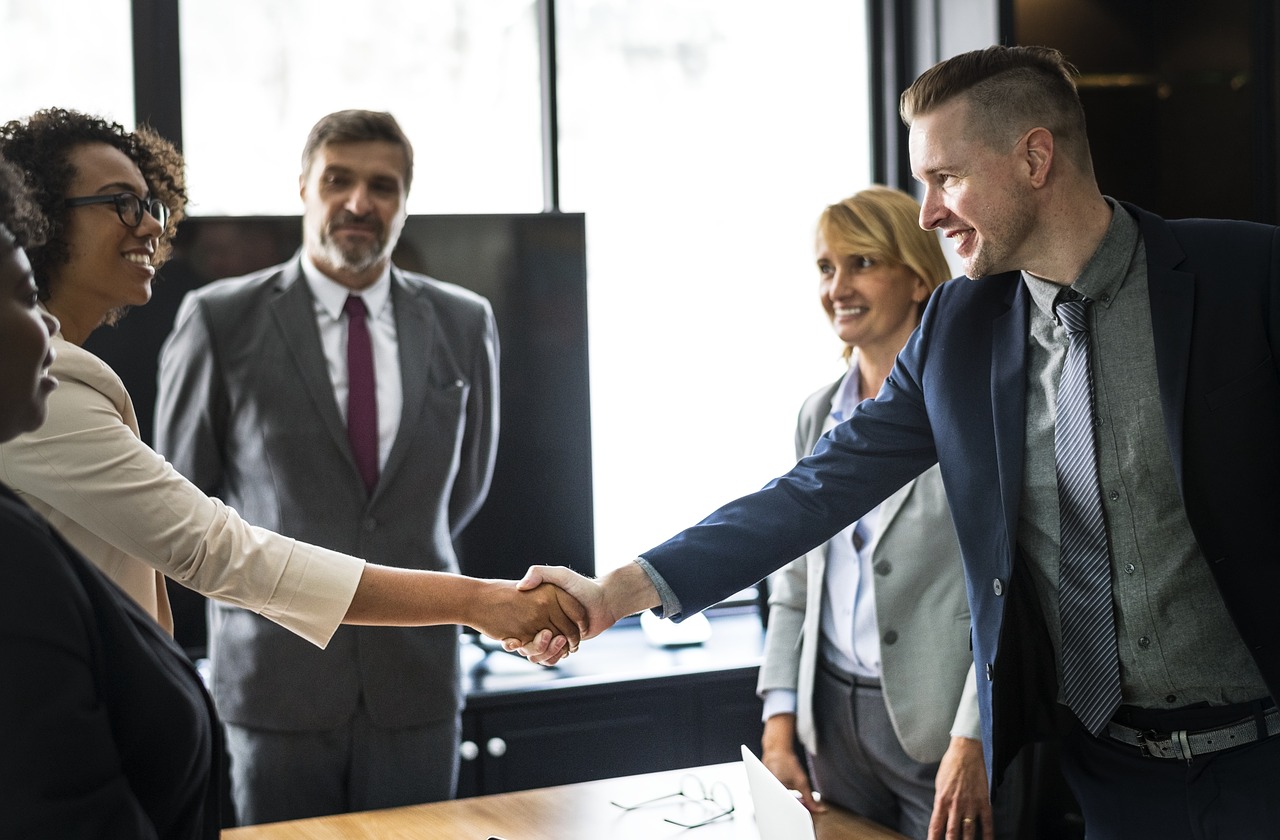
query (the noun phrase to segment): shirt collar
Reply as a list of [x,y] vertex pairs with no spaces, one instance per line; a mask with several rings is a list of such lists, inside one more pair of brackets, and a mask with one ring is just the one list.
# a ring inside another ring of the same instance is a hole
[[316,266],[307,254],[303,253],[301,260],[302,272],[313,296],[323,309],[335,320],[340,320],[348,295],[357,294],[363,299],[371,320],[377,320],[389,302],[390,284],[390,262],[375,282],[359,292],[355,292],[328,277]]
[[831,410],[830,415],[835,422],[842,422],[850,417],[854,409],[862,400],[860,385],[860,377],[858,357],[856,350],[850,360],[850,367],[831,399]]
[[[1135,256],[1140,239],[1137,221],[1113,199],[1103,196],[1112,211],[1111,221],[1100,245],[1070,288],[1103,307],[1109,307],[1122,286]],[[1037,307],[1049,318],[1055,319],[1053,303],[1063,287],[1023,271],[1022,277]]]

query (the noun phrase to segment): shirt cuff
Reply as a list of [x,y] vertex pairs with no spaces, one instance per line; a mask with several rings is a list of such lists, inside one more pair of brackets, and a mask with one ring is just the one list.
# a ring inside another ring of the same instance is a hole
[[763,694],[763,706],[762,721],[767,721],[770,717],[780,714],[795,714],[797,710],[797,692],[789,689],[768,689]]
[[302,542],[297,540],[276,591],[259,613],[323,649],[328,643],[348,611],[366,564],[361,559]]
[[670,586],[656,569],[642,557],[638,557],[634,560],[642,569],[649,578],[661,600],[661,606],[653,611],[660,617],[671,619],[678,622],[684,618],[682,606],[678,598]]

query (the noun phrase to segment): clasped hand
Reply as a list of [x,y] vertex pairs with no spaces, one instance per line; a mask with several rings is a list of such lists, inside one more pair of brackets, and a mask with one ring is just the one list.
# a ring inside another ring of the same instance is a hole
[[492,581],[497,591],[497,597],[488,599],[471,623],[474,628],[490,638],[504,640],[504,647],[509,650],[520,648],[538,652],[544,657],[567,654],[568,650],[576,650],[588,627],[587,611],[577,599],[562,589],[549,583],[528,584],[509,581]]
[[544,626],[532,634],[509,634],[493,637],[503,639],[504,650],[517,652],[532,662],[548,666],[554,665],[578,649],[579,642],[595,637],[616,622],[621,616],[612,615],[607,608],[604,585],[600,582],[583,576],[566,567],[532,566],[516,587],[522,593],[556,592],[563,601],[572,602],[577,611],[565,610],[575,624],[573,633],[567,633],[550,626]]

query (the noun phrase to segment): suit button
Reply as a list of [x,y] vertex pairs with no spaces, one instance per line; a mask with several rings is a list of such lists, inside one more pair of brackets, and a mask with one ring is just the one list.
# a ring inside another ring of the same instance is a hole
[[1149,637],[1143,636],[1138,639],[1138,646],[1143,649],[1148,649],[1151,643]]
[[993,673],[994,671],[992,663],[987,663],[985,666],[986,677],[988,681],[993,681]]
[[882,576],[888,575],[891,571],[892,567],[889,561],[885,560],[881,560],[875,564],[874,569],[875,573]]
[[896,643],[898,636],[897,631],[889,630],[883,635],[883,643],[890,645]]
[[995,596],[1002,596],[1003,592],[1003,583],[1000,578],[995,578],[993,584],[993,588]]

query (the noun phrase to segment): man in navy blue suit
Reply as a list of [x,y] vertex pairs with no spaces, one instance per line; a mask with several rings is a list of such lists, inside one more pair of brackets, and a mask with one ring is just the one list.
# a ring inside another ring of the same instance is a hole
[[[923,74],[901,97],[914,175],[923,187],[921,224],[952,239],[968,275],[941,286],[877,399],[865,403],[790,472],[596,582],[540,566],[526,580],[548,579],[570,589],[590,609],[592,635],[633,611],[655,607],[676,620],[711,605],[822,542],[936,461],[940,466],[966,565],[986,758],[993,787],[1017,749],[1030,740],[1060,738],[1064,772],[1085,814],[1088,838],[1280,838],[1280,693],[1280,516],[1280,230],[1253,223],[1205,220],[1168,221],[1100,194],[1094,176],[1073,69],[1054,49],[993,47],[948,59]],[[1057,305],[1064,289],[1088,300],[1087,341],[1093,384],[1091,452],[1065,453],[1089,458],[1102,561],[1100,611],[1092,621],[1118,685],[1098,716],[1069,711],[1064,669],[1064,627],[1079,615],[1058,576],[1065,566],[1057,468],[1058,384],[1069,344]],[[965,822],[966,837],[982,828]]]

